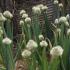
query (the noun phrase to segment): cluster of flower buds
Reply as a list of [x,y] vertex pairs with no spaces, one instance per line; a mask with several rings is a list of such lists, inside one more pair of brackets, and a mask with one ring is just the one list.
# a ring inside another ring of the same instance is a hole
[[44,40],[43,39],[40,43],[40,46],[43,47],[47,47],[48,45],[48,43]]
[[54,5],[58,7],[61,12],[63,9],[63,4],[58,2],[60,1],[58,0],[54,0],[53,3]]
[[13,17],[12,13],[9,11],[4,11],[4,13],[0,13],[0,22],[4,22],[8,19],[12,19]]
[[34,40],[30,40],[27,42],[26,49],[22,51],[22,56],[23,58],[30,57],[30,56],[32,53],[32,51],[38,47],[38,45]]
[[12,40],[7,37],[5,37],[2,41],[2,43],[8,45],[12,43]]
[[46,5],[40,4],[38,5],[37,5],[33,7],[32,8],[32,12],[35,14],[40,15],[42,11],[47,11],[48,7]]
[[68,19],[69,21],[69,16],[68,14],[65,18],[65,16],[61,16],[59,19],[55,19],[54,23],[57,25],[60,24],[64,23],[66,27],[67,26],[68,28],[69,24]]
[[[62,23],[64,25],[69,29],[65,30],[67,31],[67,36],[69,36],[70,35],[70,31],[69,24],[70,26],[69,21],[69,19],[70,17],[68,13],[65,18],[65,16],[61,16],[59,19],[55,19],[54,23],[55,23],[56,26],[57,24],[57,28],[59,24],[59,27]],[[60,35],[62,30],[59,28],[56,29],[58,30],[56,30],[59,35]]]
[[29,40],[26,46],[27,49],[30,50],[34,49],[38,47],[38,44],[33,40]]
[[24,25],[24,21],[22,20],[20,20],[20,25],[23,26]]
[[26,49],[24,50],[23,50],[22,54],[21,54],[23,58],[27,58],[31,56],[31,51],[30,51]]
[[54,0],[54,5],[57,5],[59,3],[58,0]]
[[21,10],[20,13],[21,16],[27,12],[25,10]]
[[63,49],[61,46],[58,45],[54,47],[50,50],[50,54],[52,55],[52,58],[56,58],[57,57],[62,56],[64,50]]
[[13,17],[12,13],[9,11],[4,11],[3,15],[7,18],[10,19],[14,18]]
[[63,16],[59,18],[59,23],[63,23],[67,26],[69,26],[69,23],[66,17]]
[[[11,12],[6,10],[6,11],[3,12],[5,13],[0,13],[0,23],[3,23],[4,22],[8,20],[6,19],[12,19],[13,17],[13,16]],[[12,40],[11,40],[7,37],[2,40],[3,44],[7,44],[7,45],[12,43]],[[1,24],[0,27],[0,36],[4,35],[3,34],[4,27],[3,24]]]
[[44,40],[44,36],[41,34],[40,36],[39,34],[39,39],[40,41]]
[[0,22],[2,22],[6,21],[6,18],[2,15],[4,14],[0,13]]
[[24,23],[30,24],[31,23],[31,19],[28,15],[25,10],[21,10],[20,13],[20,15],[22,19],[20,21],[20,25],[24,25]]

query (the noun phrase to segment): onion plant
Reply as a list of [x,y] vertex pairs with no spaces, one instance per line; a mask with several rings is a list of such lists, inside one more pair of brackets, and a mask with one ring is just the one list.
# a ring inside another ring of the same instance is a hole
[[[12,21],[13,15],[8,11],[4,11],[4,13],[0,13],[0,70],[16,70],[17,68],[16,64],[18,60],[22,60],[22,62],[26,61],[27,65],[28,66],[26,66],[28,70],[70,70],[70,53],[69,55],[70,51],[70,24],[69,20],[70,16],[65,14],[64,13],[63,8],[63,4],[61,3],[59,4],[58,0],[54,0],[53,5],[54,3],[55,9],[57,14],[56,15],[55,14],[56,18],[53,23],[51,23],[48,21],[47,14],[47,9],[48,9],[46,5],[40,4],[32,7],[32,17],[30,18],[28,14],[27,14],[25,10],[21,10],[20,13],[20,20],[19,24],[20,24],[22,30],[21,30],[22,32],[19,38],[18,40],[17,38],[16,47],[16,53],[14,57],[13,50],[13,26]],[[45,31],[46,31],[44,35],[43,36],[42,32],[43,34],[42,29],[40,26],[40,22],[39,18],[41,14],[43,15],[44,19]],[[22,68],[24,67],[23,65]]]

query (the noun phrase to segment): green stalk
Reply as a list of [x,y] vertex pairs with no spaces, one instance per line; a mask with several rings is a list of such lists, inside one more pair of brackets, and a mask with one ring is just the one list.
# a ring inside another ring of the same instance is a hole
[[54,45],[54,46],[58,45],[57,35],[53,30],[55,40]]
[[43,48],[42,57],[42,62],[43,70],[48,70],[48,63],[46,53],[46,47]]
[[13,28],[12,30],[13,27],[10,19],[7,19],[6,24],[6,33],[8,37],[12,40],[13,40]]
[[28,29],[28,31],[29,41],[31,38],[31,32],[30,25],[27,25]]
[[14,70],[15,65],[13,64],[15,64],[14,61],[12,52],[11,47],[10,45],[3,45],[3,49],[2,50],[4,58],[3,57],[6,69],[7,70]]
[[4,62],[4,60],[3,56],[4,58],[3,54],[3,50],[2,41],[3,37],[1,35],[0,40],[0,53],[2,60],[2,64],[4,64],[3,60]]
[[61,67],[62,65],[62,70],[66,70],[64,65],[62,57],[60,57]]
[[1,36],[0,41],[0,49],[1,47],[0,53],[2,57],[4,64],[6,68],[6,70],[14,70],[14,65],[13,56],[12,52],[11,47],[10,45],[4,45],[2,44],[2,40],[3,38]]
[[[4,36],[0,37],[0,46],[1,48],[0,53],[2,57],[4,64],[6,68],[6,70],[14,70],[14,64],[15,64],[13,60],[13,58],[12,49],[10,49],[14,46],[10,45],[6,45],[2,44],[3,37]],[[6,33],[4,28],[4,24],[2,22],[2,25],[1,25],[5,35],[6,37]],[[12,34],[12,36],[13,36],[13,35]]]
[[56,4],[54,5],[55,9],[54,7],[56,13],[55,14],[55,18],[59,18],[60,14],[59,8],[58,4]]
[[[27,31],[24,25],[22,27],[22,34],[24,37],[24,42],[22,44],[24,43],[24,46],[26,46],[26,35]],[[22,40],[21,39],[21,41],[22,41]]]
[[53,32],[51,28],[52,28],[52,26],[50,22],[48,21],[47,14],[45,13],[43,13],[45,24],[45,36],[49,38],[51,42],[53,39],[53,33],[51,32]]
[[41,33],[40,27],[39,24],[40,24],[39,20],[39,16],[37,15],[33,15],[32,21],[32,25],[34,36],[35,39],[38,43],[38,37]]
[[59,65],[60,61],[58,57],[55,57],[55,58],[51,60],[49,66],[49,70],[58,70]]
[[64,37],[64,23],[61,23],[61,27],[60,25],[61,31],[61,36],[60,37],[61,45],[63,45]]
[[66,69],[67,70],[68,70],[70,66],[69,65],[69,53],[70,49],[69,51],[70,47],[70,40],[69,39],[65,37],[63,43],[64,52],[63,55],[63,62]]
[[29,36],[27,24],[24,22],[24,25],[22,27],[22,33],[24,33],[25,37],[25,39],[26,43],[29,39]]
[[36,70],[36,59],[35,54],[32,54],[31,59],[29,65],[29,70]]

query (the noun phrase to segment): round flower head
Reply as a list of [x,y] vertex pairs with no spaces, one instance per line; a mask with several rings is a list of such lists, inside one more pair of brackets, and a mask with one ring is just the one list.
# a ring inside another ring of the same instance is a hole
[[22,17],[24,19],[28,17],[28,14],[23,14]]
[[20,20],[20,24],[21,26],[24,25],[24,21],[22,20]]
[[30,50],[34,49],[38,47],[38,44],[33,40],[29,40],[26,46],[27,49]]
[[2,36],[3,32],[2,28],[0,26],[0,38]]
[[39,7],[35,6],[32,8],[33,13],[38,15],[41,14],[41,9]]
[[2,22],[6,21],[6,18],[2,15],[4,14],[0,13],[0,22]]
[[14,18],[13,17],[12,13],[9,11],[4,11],[3,15],[7,18],[10,19]]
[[44,40],[44,36],[43,35],[39,35],[39,39],[40,41]]
[[49,8],[47,6],[43,6],[42,9],[42,11],[45,11]]
[[39,7],[41,10],[42,8],[44,5],[43,4],[40,4],[36,6]]
[[20,13],[21,16],[27,12],[25,10],[21,10]]
[[62,11],[63,5],[62,3],[59,3],[59,7],[60,11]]
[[58,0],[54,0],[54,5],[55,5],[59,3]]
[[57,24],[59,24],[59,20],[57,19],[55,19],[54,23]]
[[63,4],[61,3],[59,3],[59,7],[62,8],[63,8]]
[[26,58],[31,56],[31,51],[30,51],[26,49],[21,53],[23,54],[21,54],[23,58]]
[[40,43],[40,46],[43,47],[47,47],[48,45],[49,44],[45,41],[43,39]]
[[69,37],[70,33],[70,29],[67,30],[67,34]]
[[70,15],[68,13],[66,16],[67,20],[69,20],[70,19]]
[[32,18],[28,17],[26,18],[25,19],[26,24],[27,23],[31,23],[31,19]]
[[7,37],[3,39],[2,42],[3,44],[7,44],[8,45],[12,43],[12,40],[11,40]]
[[59,19],[59,23],[65,23],[67,20],[67,18],[65,17],[60,17]]
[[63,52],[64,51],[62,47],[58,45],[58,46],[53,47],[50,51],[50,53],[54,59],[56,57],[62,56]]

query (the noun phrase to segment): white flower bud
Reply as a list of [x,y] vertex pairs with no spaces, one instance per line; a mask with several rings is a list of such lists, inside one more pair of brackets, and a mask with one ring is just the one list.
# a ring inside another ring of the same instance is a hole
[[40,43],[40,46],[43,47],[47,47],[48,45],[49,44],[45,41],[43,39]]
[[63,8],[63,4],[61,3],[59,3],[59,8]]
[[25,49],[22,53],[23,54],[21,54],[23,58],[26,58],[31,56],[31,51]]
[[30,50],[34,49],[38,47],[38,44],[33,40],[29,40],[26,46],[27,49]]
[[0,13],[0,22],[2,22],[6,21],[6,18],[2,15],[4,14]]
[[69,20],[70,18],[69,14],[66,15],[67,20]]
[[36,6],[39,7],[41,10],[42,8],[44,5],[43,4],[40,4]]
[[33,13],[38,15],[41,14],[41,11],[39,7],[35,6],[32,8]]
[[59,19],[59,23],[65,23],[67,20],[67,18],[65,17],[60,17]]
[[13,16],[11,12],[9,11],[4,11],[3,15],[7,18],[11,19],[12,17],[13,19]]
[[58,0],[54,0],[54,5],[55,5],[59,3]]
[[21,16],[27,12],[25,10],[21,10],[20,13]]
[[62,56],[63,52],[64,51],[62,47],[58,45],[58,46],[53,47],[50,51],[50,53],[54,59],[56,57]]
[[29,17],[28,16],[25,20],[26,23],[31,23],[31,18]]
[[59,8],[61,12],[63,8],[63,4],[61,3],[59,3]]
[[43,35],[39,35],[39,39],[40,41],[44,40],[44,36]]
[[69,37],[70,33],[70,29],[67,30],[67,34]]
[[46,6],[44,6],[41,8],[43,12],[44,11],[45,11],[49,8]]
[[21,26],[24,25],[24,21],[22,20],[20,20],[20,24]]
[[59,20],[57,19],[55,19],[54,23],[57,24],[59,24]]
[[12,43],[12,40],[11,40],[7,37],[3,39],[2,42],[3,43],[8,45]]
[[23,14],[22,17],[24,19],[28,17],[28,14]]

